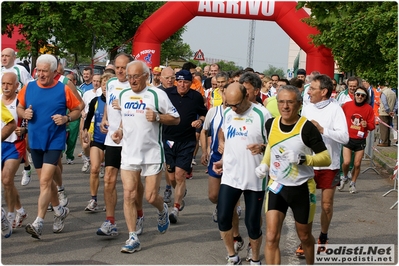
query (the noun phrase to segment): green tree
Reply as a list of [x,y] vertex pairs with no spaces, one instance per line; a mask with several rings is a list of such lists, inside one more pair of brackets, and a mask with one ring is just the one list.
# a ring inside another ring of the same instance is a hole
[[305,6],[311,9],[311,13],[310,17],[303,20],[309,25],[318,29],[320,33],[311,37],[313,38],[313,43],[317,46],[323,45],[331,49],[335,60],[338,64],[341,71],[348,72],[354,71],[356,75],[366,79],[375,85],[381,82],[388,81],[392,87],[397,87],[398,81],[398,9],[397,2],[319,2],[307,1],[298,3],[297,9]]
[[[2,34],[6,33],[11,35],[14,25],[20,25],[22,34],[26,37],[27,42],[19,42],[17,46],[19,50],[18,57],[25,57],[32,56],[33,65],[40,49],[48,42],[56,46],[56,55],[64,56],[68,53],[74,55],[74,64],[79,63],[79,58],[85,58],[90,57],[100,50],[105,50],[110,54],[111,60],[119,51],[131,52],[132,40],[139,26],[165,2],[112,2],[112,6],[106,2],[45,2],[3,2],[1,7],[2,19]],[[183,27],[162,44],[161,58],[171,58],[177,55],[190,55],[191,51],[188,45],[182,42],[181,34],[185,31]]]
[[271,75],[275,74],[279,75],[280,78],[283,78],[285,76],[285,72],[283,68],[278,68],[269,64],[269,68],[263,71],[262,73],[266,76],[271,77]]

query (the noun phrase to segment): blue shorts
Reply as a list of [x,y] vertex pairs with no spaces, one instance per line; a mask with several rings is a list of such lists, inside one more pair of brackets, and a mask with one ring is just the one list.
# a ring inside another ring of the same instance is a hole
[[214,163],[218,161],[222,158],[222,155],[220,154],[213,153],[211,156],[211,157],[208,164],[208,175],[215,178],[220,178],[222,177],[221,173],[220,175],[214,172],[212,168]]
[[16,159],[16,160],[24,157],[26,150],[26,143],[24,139],[23,140],[19,140],[14,142],[2,142],[1,158],[2,162],[2,169],[4,165],[4,161],[11,159]]
[[164,143],[165,158],[167,171],[171,173],[175,172],[175,168],[176,166],[190,173],[192,169],[191,170],[191,165],[195,148],[196,146],[196,141],[178,142],[173,143],[172,147],[169,146],[170,142],[167,140],[165,140]]
[[51,164],[57,166],[62,152],[61,150],[51,150],[45,151],[37,149],[31,149],[31,155],[34,167],[37,169],[41,169],[44,163],[49,164]]

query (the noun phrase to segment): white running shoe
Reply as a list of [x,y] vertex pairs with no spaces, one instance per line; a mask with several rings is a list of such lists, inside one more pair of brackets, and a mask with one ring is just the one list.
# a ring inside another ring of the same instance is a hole
[[2,207],[1,221],[1,225],[2,235],[6,238],[10,237],[12,233],[12,226],[8,219],[7,218],[5,210]]
[[117,223],[113,224],[110,221],[106,220],[97,231],[97,235],[104,236],[117,236],[118,234],[118,232],[116,224]]
[[347,184],[349,180],[349,178],[344,176],[341,176],[340,183],[341,184],[337,187],[338,191],[342,191],[345,186],[345,184]]
[[352,194],[356,194],[357,192],[357,190],[354,183],[352,184],[350,184],[349,188],[349,192]]
[[68,204],[69,203],[68,200],[67,196],[64,190],[60,190],[62,191],[58,191],[58,195],[59,203],[62,207],[66,207]]
[[82,167],[81,171],[83,172],[87,172],[90,171],[90,161],[86,160],[85,160]]
[[93,212],[97,210],[98,208],[97,202],[93,199],[91,199],[85,209],[85,211],[89,211]]
[[32,237],[37,239],[41,239],[43,224],[44,223],[34,223],[32,224],[27,224],[25,228],[26,232],[30,234],[31,234]]
[[143,232],[144,219],[144,215],[141,217],[137,217],[136,224],[136,230],[135,232],[137,235],[141,235]]
[[126,241],[126,245],[121,248],[121,252],[124,253],[133,253],[133,252],[141,250],[141,247],[140,242],[137,236],[137,235],[134,234],[129,237],[130,238]]
[[13,228],[19,227],[23,227],[22,226],[23,221],[27,219],[28,215],[27,213],[21,214],[18,212],[17,213],[13,224]]
[[23,170],[22,173],[21,185],[24,186],[28,185],[30,183],[31,179],[31,170]]
[[69,210],[67,207],[61,207],[63,212],[59,215],[54,214],[53,232],[56,233],[58,233],[62,231],[64,227],[64,223],[65,219],[68,215],[70,211]]
[[101,163],[99,175],[100,178],[104,178],[105,172],[105,166],[102,164]]

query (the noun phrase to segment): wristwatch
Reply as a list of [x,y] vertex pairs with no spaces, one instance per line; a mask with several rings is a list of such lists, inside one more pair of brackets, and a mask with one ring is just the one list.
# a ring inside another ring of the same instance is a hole
[[158,112],[156,115],[156,121],[159,122],[160,120],[160,116]]
[[68,115],[66,115],[68,119],[68,122],[71,122],[71,117]]
[[298,165],[302,165],[305,161],[306,163],[306,155],[300,154],[298,156]]

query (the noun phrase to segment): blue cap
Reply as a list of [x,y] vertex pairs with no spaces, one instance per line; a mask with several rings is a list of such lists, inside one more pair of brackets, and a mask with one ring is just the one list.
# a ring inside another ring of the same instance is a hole
[[182,70],[176,73],[176,80],[185,80],[192,81],[192,75],[189,71],[185,70]]

